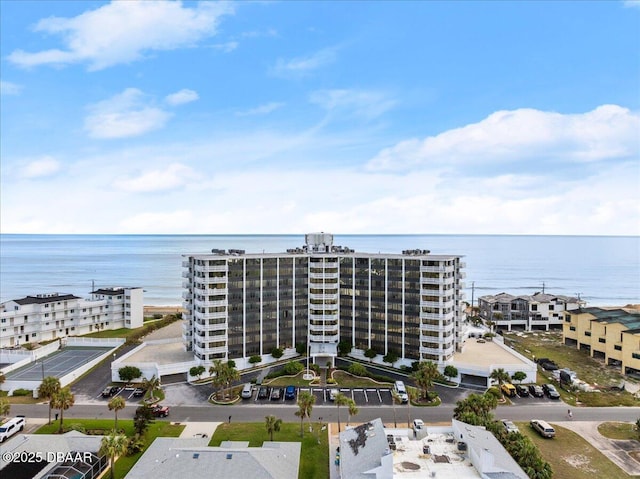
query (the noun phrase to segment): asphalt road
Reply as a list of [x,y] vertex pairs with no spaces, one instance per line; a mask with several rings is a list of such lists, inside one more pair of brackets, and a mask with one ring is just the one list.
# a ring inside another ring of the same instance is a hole
[[[172,406],[168,420],[176,422],[186,422],[191,421],[200,422],[227,421],[229,416],[234,420],[245,422],[262,422],[267,415],[274,415],[288,422],[294,422],[298,420],[294,414],[297,409],[295,405],[244,405],[235,406]],[[494,412],[496,419],[506,418],[518,421],[527,421],[533,418],[543,419],[551,422],[567,420],[567,406],[563,403],[550,403],[542,405],[500,406]],[[573,421],[636,421],[640,416],[640,407],[608,407],[604,408],[572,408]],[[404,405],[395,407],[396,420],[399,426],[415,418],[423,419],[426,423],[443,422],[450,422],[453,414],[453,406],[443,405],[436,407],[417,407]],[[108,410],[106,404],[79,404],[65,411],[64,418],[113,418],[113,412]],[[394,424],[394,407],[375,406],[373,407],[361,407],[358,414],[353,418],[354,422],[362,422],[380,417],[386,425]],[[11,407],[12,415],[22,414],[28,417],[46,418],[48,414],[48,406],[44,404],[28,405],[15,405]],[[321,416],[324,422],[337,422],[337,407],[333,405],[322,405],[313,407],[312,420],[317,421]],[[137,406],[128,406],[118,413],[118,418],[132,418]],[[340,407],[340,416],[342,423],[347,421],[347,408]]]

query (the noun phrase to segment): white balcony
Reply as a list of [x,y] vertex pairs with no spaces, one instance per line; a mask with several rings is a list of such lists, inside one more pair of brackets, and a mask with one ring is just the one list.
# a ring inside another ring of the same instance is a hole
[[227,272],[228,268],[226,264],[224,265],[215,265],[211,266],[197,265],[194,266],[194,270],[197,272],[203,273],[216,272]]
[[443,304],[438,301],[420,301],[420,307],[426,307],[437,308],[441,308]]
[[213,301],[194,299],[194,304],[198,307],[215,307],[226,306],[228,305],[226,300],[221,300]]
[[309,293],[309,298],[315,300],[331,300],[335,301],[339,298],[339,294],[337,292],[332,294],[327,294]]
[[310,320],[329,321],[336,321],[340,318],[337,312],[334,314],[310,314],[308,315]]
[[329,273],[325,272],[321,273],[316,273],[310,272],[309,274],[309,278],[312,279],[336,279],[336,281],[339,277],[339,273]]
[[188,260],[183,260],[182,263],[182,267],[184,268],[188,268],[190,264],[190,261]]
[[427,347],[420,346],[419,350],[422,355],[422,353],[429,354],[441,355],[441,351],[439,348],[435,348]]
[[184,278],[189,278],[191,274],[189,270],[183,270],[181,276]]
[[337,343],[338,341],[338,335],[337,333],[334,335],[316,335],[310,334],[309,337],[309,341],[313,342],[330,343]]
[[318,326],[310,325],[309,327],[311,335],[328,335],[332,336],[338,334],[339,328],[338,326]]
[[228,323],[212,324],[207,323],[209,322],[203,322],[201,323],[196,321],[194,324],[194,328],[196,332],[215,331],[223,331],[228,329]]
[[210,354],[227,354],[228,350],[226,346],[210,348],[205,347],[201,347],[196,344],[195,343],[193,349],[195,353],[198,353],[205,356],[206,358]]
[[454,271],[454,266],[420,266],[420,272],[439,273],[453,273]]

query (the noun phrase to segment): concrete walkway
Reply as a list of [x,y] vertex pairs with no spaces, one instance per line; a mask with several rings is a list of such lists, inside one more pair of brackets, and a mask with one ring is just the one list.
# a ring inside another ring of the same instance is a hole
[[615,464],[628,474],[632,476],[636,475],[640,475],[640,462],[637,461],[628,453],[634,451],[640,452],[640,442],[637,441],[619,440],[610,439],[603,436],[598,432],[598,426],[602,422],[590,421],[566,421],[562,422],[555,422],[560,426],[570,430],[578,434],[594,447],[600,451]]
[[211,438],[213,435],[216,429],[222,422],[185,422],[185,428],[182,432],[179,437],[182,438],[188,438],[195,437],[198,435],[206,435],[206,437]]

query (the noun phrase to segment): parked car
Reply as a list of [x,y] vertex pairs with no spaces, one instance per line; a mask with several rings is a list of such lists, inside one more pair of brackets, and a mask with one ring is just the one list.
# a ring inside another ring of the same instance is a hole
[[334,401],[336,397],[339,393],[338,389],[331,389],[329,392],[329,399],[330,401]]
[[252,389],[252,384],[248,383],[246,383],[243,387],[241,394],[242,399],[248,399],[252,397],[252,393],[253,387]]
[[114,396],[118,394],[120,390],[120,388],[116,386],[107,386],[102,392],[102,397],[110,397]]
[[16,417],[8,420],[0,426],[0,444],[15,434],[23,430],[26,424],[25,416],[21,415]]
[[145,393],[145,390],[142,388],[136,388],[134,391],[133,396],[136,397],[143,397]]
[[515,397],[516,395],[516,388],[510,383],[503,383],[501,386],[501,390],[504,395],[508,397]]
[[507,433],[515,432],[519,432],[518,428],[512,421],[503,419],[502,422],[504,426]]
[[519,384],[515,386],[517,394],[521,397],[528,397],[529,395],[529,391],[526,386]]
[[276,401],[281,399],[282,397],[282,388],[276,387],[274,387],[271,392],[270,398],[272,401]]
[[551,399],[560,399],[560,395],[553,384],[544,384],[542,388],[547,397]]
[[413,423],[413,427],[414,431],[420,430],[424,428],[424,424],[423,420],[419,419],[414,419]]
[[530,422],[531,427],[535,430],[542,436],[547,438],[551,438],[555,436],[555,429],[546,422],[542,420],[536,419],[532,419]]
[[168,406],[163,406],[158,404],[152,407],[152,411],[154,416],[157,417],[167,417],[169,416],[169,412],[170,410]]
[[259,389],[257,398],[260,399],[267,399],[269,396],[269,388],[265,386],[261,386]]
[[285,396],[284,394],[285,400],[287,400],[295,399],[295,387],[291,385],[289,386],[287,386],[285,390]]
[[531,396],[538,397],[544,397],[544,392],[541,386],[540,386],[536,384],[529,385],[529,391],[531,395]]

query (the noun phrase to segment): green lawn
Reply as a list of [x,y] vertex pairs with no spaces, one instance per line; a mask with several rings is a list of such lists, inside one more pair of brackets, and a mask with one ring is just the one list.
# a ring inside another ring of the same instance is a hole
[[549,439],[543,438],[531,428],[528,422],[515,422],[521,432],[532,440],[539,449],[542,456],[552,467],[554,479],[622,479],[631,477],[619,468],[605,456],[576,433],[553,424],[556,434],[555,438]]
[[[145,435],[145,449],[151,444],[156,437],[178,437],[184,428],[184,425],[175,425],[165,421],[156,421],[150,425]],[[72,419],[65,419],[63,425],[66,429],[76,425],[80,426],[88,432],[93,432],[97,434],[108,434],[113,428],[114,424],[114,420],[102,419]],[[117,479],[123,479],[144,452],[128,456],[123,456],[116,461],[114,469],[114,477]],[[118,420],[118,429],[123,431],[129,437],[134,435],[133,420]],[[59,425],[59,421],[53,421],[51,425],[45,425],[36,431],[36,434],[46,434],[57,433]]]
[[[274,441],[302,442],[301,449],[299,479],[325,479],[329,477],[329,454],[328,435],[326,430],[321,432],[319,423],[312,423],[314,432],[310,434],[308,424],[305,420],[304,427],[304,437],[300,438],[300,422],[287,422],[282,424],[281,431],[274,433]],[[264,423],[222,423],[216,430],[209,444],[211,446],[219,446],[222,441],[230,440],[241,441],[249,441],[250,447],[260,447],[264,441],[270,440]],[[318,436],[321,441],[318,445]]]
[[333,377],[337,382],[337,386],[348,388],[360,388],[364,387],[369,388],[385,388],[392,387],[393,383],[377,382],[370,378],[354,376],[347,372],[339,370],[333,372]]
[[104,330],[97,332],[86,334],[81,337],[98,338],[126,338],[137,331],[142,328],[131,329],[127,328],[119,328],[121,329],[109,330]]
[[634,423],[616,422],[606,422],[599,424],[598,429],[599,433],[605,437],[612,439],[632,440],[636,440],[640,439],[640,435]]

